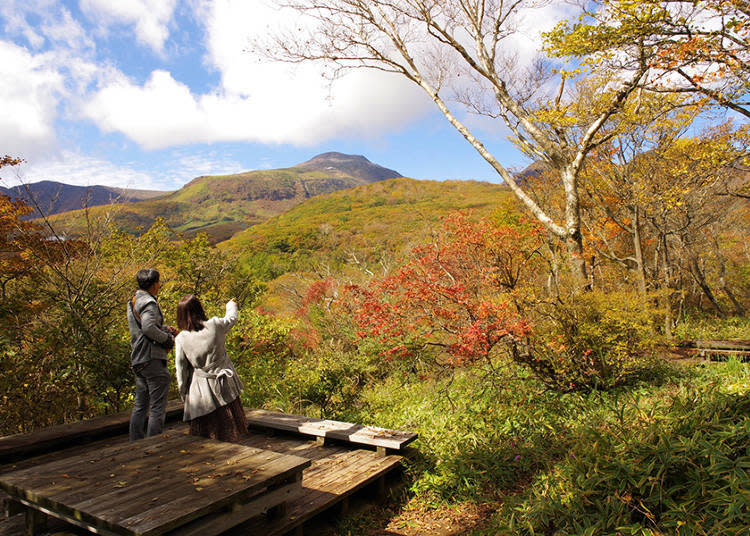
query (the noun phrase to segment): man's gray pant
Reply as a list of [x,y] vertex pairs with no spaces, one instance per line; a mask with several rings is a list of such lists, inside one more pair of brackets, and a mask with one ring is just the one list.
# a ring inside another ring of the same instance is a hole
[[135,403],[130,420],[130,437],[131,441],[160,434],[163,430],[166,417],[166,409],[170,380],[170,374],[164,360],[156,359],[150,361],[146,366],[135,373],[136,383]]

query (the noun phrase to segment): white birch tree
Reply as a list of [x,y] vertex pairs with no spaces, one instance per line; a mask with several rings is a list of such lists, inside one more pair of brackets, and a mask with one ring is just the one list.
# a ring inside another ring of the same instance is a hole
[[[615,134],[602,128],[623,107],[647,74],[646,49],[640,59],[600,73],[602,91],[584,106],[569,96],[571,74],[554,70],[549,62],[537,61],[530,69],[520,69],[513,60],[518,51],[513,38],[523,11],[540,3],[527,0],[326,0],[277,0],[280,6],[294,9],[310,19],[311,24],[292,33],[278,34],[265,43],[255,43],[255,48],[278,60],[293,62],[327,61],[335,75],[348,68],[376,69],[401,75],[421,88],[450,123],[492,167],[532,215],[567,246],[571,272],[580,288],[587,286],[587,273],[583,250],[578,178],[589,152]],[[512,133],[511,139],[526,155],[545,164],[559,175],[564,194],[564,220],[556,221],[535,201],[509,171],[486,147],[477,131],[460,118],[466,109],[505,123]]]

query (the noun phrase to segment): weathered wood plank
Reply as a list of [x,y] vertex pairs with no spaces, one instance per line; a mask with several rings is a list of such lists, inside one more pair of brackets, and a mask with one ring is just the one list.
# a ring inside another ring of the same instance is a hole
[[[35,509],[51,518],[58,519],[66,523],[89,530],[91,529],[89,524],[70,516],[44,508],[24,500],[19,501],[27,507]],[[110,531],[105,528],[96,528],[96,533],[102,536],[122,536],[122,534]],[[18,532],[7,532],[8,536],[18,536]]]
[[273,508],[290,500],[302,492],[300,481],[295,481],[262,495],[248,503],[240,506],[230,512],[220,512],[203,517],[190,524],[179,528],[172,532],[168,533],[168,536],[216,536],[251,518],[262,514]]
[[[79,501],[78,498],[59,497],[76,510],[86,512],[90,511],[99,518],[115,522],[119,519],[125,518],[167,501],[172,494],[185,492],[185,481],[194,479],[189,467],[212,462],[220,463],[222,456],[229,456],[237,450],[231,448],[231,443],[223,448],[209,449],[194,445],[190,447],[190,455],[175,453],[164,464],[139,470],[130,465],[121,467],[117,473],[107,473],[113,476],[100,487],[100,493],[93,497],[90,493]],[[149,463],[162,463],[155,459]],[[201,485],[194,481],[195,486]]]
[[[133,457],[133,452],[145,445],[138,442],[125,443],[88,453],[60,459],[14,471],[9,476],[6,474],[0,475],[0,488],[17,483],[23,483],[26,489],[32,491],[37,490],[52,493],[55,487],[60,487],[63,492],[69,491],[77,487],[76,483],[80,481],[86,482],[90,480],[99,478],[100,474],[111,475],[111,467]],[[173,446],[184,444],[185,434],[165,434],[156,438],[152,438],[141,440],[148,443],[147,453],[170,452]]]
[[121,520],[119,524],[142,536],[152,536],[163,533],[221,509],[230,504],[237,502],[244,502],[263,488],[283,481],[299,472],[310,463],[307,459],[303,461],[299,458],[279,454],[278,457],[270,459],[266,464],[259,466],[247,482],[246,491],[218,493],[225,490],[216,487],[206,488],[202,491],[186,495],[127,519]]
[[734,340],[695,340],[695,347],[699,349],[712,350],[733,350],[745,352],[750,352],[750,341]]
[[[265,449],[306,458],[309,464],[302,474],[302,495],[288,500],[286,515],[280,518],[258,516],[243,523],[240,528],[228,533],[246,536],[248,534],[281,534],[296,527],[335,505],[364,486],[377,482],[383,483],[382,477],[401,464],[402,456],[378,457],[376,452],[369,450],[353,450],[344,443],[335,443],[331,446],[317,446],[315,440],[316,434],[305,434],[296,437],[289,434],[270,435],[256,432],[242,438],[239,444],[260,449]],[[196,526],[210,519],[220,520],[259,499],[262,495],[239,494],[222,502],[219,509],[204,513],[181,527]],[[172,447],[172,457],[163,464],[177,471],[187,468],[193,470],[195,466],[186,466]],[[107,498],[103,502],[111,510],[116,508],[118,495],[123,489],[108,489],[100,495]],[[148,498],[149,483],[143,483],[139,480],[132,488],[137,488],[140,498],[130,504],[135,507]],[[159,496],[169,499],[170,506],[162,505],[168,510],[174,507],[183,510],[187,505],[177,500],[177,495],[165,494]],[[83,447],[75,447],[70,450],[89,455],[97,455],[106,449],[79,450]],[[131,530],[124,533],[113,531],[104,527],[97,529],[101,534],[137,534]],[[16,536],[16,532],[7,532],[0,522],[0,536]],[[155,507],[150,509],[153,516],[160,516],[157,502]],[[153,485],[170,492],[170,484],[161,486],[161,482]],[[120,447],[128,445],[122,438],[115,438]],[[148,536],[155,536],[166,528],[160,527]],[[139,465],[126,464],[129,469],[141,470]],[[109,464],[110,468],[121,469],[116,461]],[[169,536],[182,534],[177,526]],[[193,493],[199,495],[209,491],[210,486],[205,486],[203,491]],[[268,493],[267,488],[261,487],[255,493]],[[230,518],[226,518],[229,525],[234,521]],[[182,432],[186,429],[185,425],[180,425]],[[190,471],[181,474],[193,476]],[[168,457],[167,450],[160,453]],[[100,455],[103,464],[107,459]],[[29,462],[18,462],[24,465]]]
[[[95,504],[77,505],[77,507],[95,507],[98,515],[104,518],[110,517],[124,519],[147,511],[164,503],[169,502],[184,495],[186,490],[203,489],[212,486],[220,487],[227,493],[230,489],[246,489],[245,477],[242,469],[267,459],[267,451],[246,447],[238,455],[236,445],[227,443],[224,449],[215,451],[215,455],[204,456],[199,458],[190,457],[188,466],[178,469],[167,470],[167,475],[162,477],[164,482],[156,484],[135,484],[125,495],[126,501],[118,500],[116,494],[105,498],[104,505],[96,504],[96,499],[91,499]],[[209,499],[207,492],[201,499]],[[186,486],[186,482],[190,483],[193,487]]]
[[397,451],[418,438],[416,433],[365,426],[339,421],[326,420],[256,409],[246,411],[249,426],[297,433],[318,438],[328,438],[363,445],[389,448]]
[[[128,432],[130,416],[130,411],[119,413],[76,422],[63,424],[46,428],[33,432],[0,437],[0,464],[4,464],[40,454]],[[183,403],[178,400],[168,402],[167,411],[167,420],[173,420],[180,418],[183,412]]]
[[25,536],[36,536],[46,529],[48,524],[47,516],[44,512],[28,507],[27,506],[25,513]]
[[249,534],[262,534],[266,536],[275,536],[287,533],[328,509],[336,505],[342,500],[368,485],[377,481],[389,472],[401,465],[403,458],[399,456],[378,457],[373,451],[349,451],[349,456],[330,461],[323,460],[322,465],[329,465],[333,472],[324,470],[311,473],[312,467],[303,471],[302,494],[295,499],[288,502],[286,515],[282,518],[271,518],[263,517],[255,518],[226,532],[226,536],[245,536]]
[[[176,433],[174,437],[156,437],[103,450],[96,459],[91,459],[91,452],[75,457],[0,475],[0,485],[16,499],[23,500],[67,517],[74,518],[96,529],[118,534],[157,535],[233,504],[246,502],[254,495],[299,473],[312,462],[306,459],[234,444],[208,440]],[[89,470],[93,478],[70,494],[60,489],[56,479],[67,460],[73,468]],[[134,495],[106,488],[115,482],[132,491]],[[156,490],[166,491],[166,500],[157,502],[152,500]],[[160,451],[170,456],[162,462],[153,459],[154,453]],[[29,490],[24,481],[33,481],[39,488]],[[128,485],[140,479],[146,481],[145,485]],[[47,495],[46,488],[54,489],[54,498]],[[154,465],[154,460],[164,465]],[[48,484],[43,483],[46,474]]]

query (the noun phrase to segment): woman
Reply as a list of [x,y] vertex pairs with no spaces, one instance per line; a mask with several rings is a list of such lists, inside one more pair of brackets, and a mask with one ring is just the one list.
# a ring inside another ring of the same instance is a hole
[[240,398],[243,385],[226,353],[225,344],[226,333],[238,320],[237,304],[231,299],[226,305],[226,314],[224,318],[215,317],[207,319],[200,301],[193,295],[187,295],[177,305],[177,323],[181,331],[175,339],[176,372],[180,394],[184,402],[184,421],[190,421],[190,434],[225,441],[236,441],[247,432],[247,424]]

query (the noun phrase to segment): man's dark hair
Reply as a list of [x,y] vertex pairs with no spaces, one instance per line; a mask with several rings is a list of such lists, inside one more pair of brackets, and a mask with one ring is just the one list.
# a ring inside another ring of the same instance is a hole
[[155,269],[149,268],[151,269],[142,269],[137,272],[136,277],[139,288],[143,290],[148,290],[154,284],[160,280],[160,276],[159,272]]

